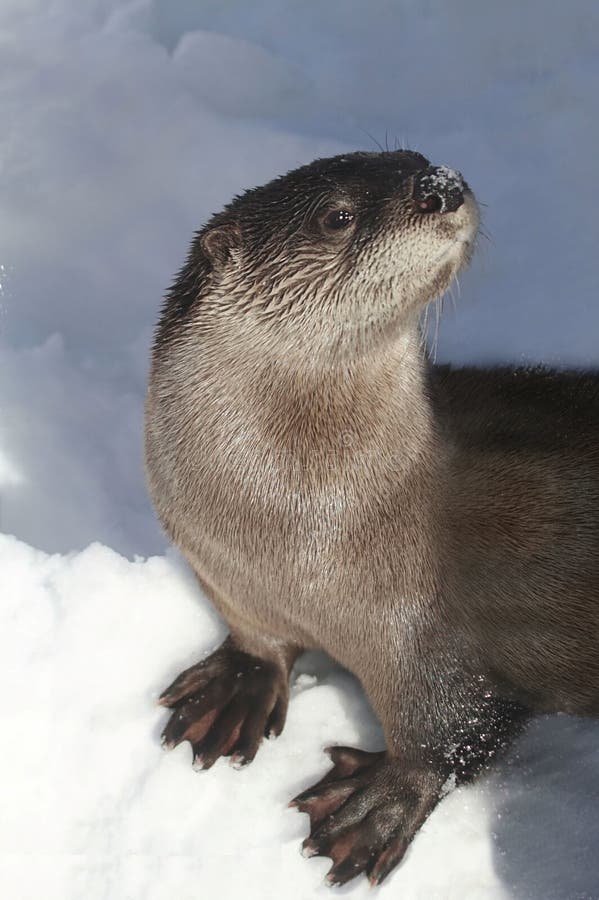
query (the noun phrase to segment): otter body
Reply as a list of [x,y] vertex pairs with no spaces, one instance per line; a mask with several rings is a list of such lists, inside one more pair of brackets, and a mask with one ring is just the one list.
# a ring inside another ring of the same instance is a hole
[[[279,734],[286,716],[289,670],[302,649],[322,647],[359,677],[383,725],[387,750],[377,754],[332,747],[333,770],[294,803],[311,816],[312,832],[304,850],[333,857],[329,880],[340,884],[362,870],[379,883],[400,859],[416,830],[438,801],[447,778],[471,779],[535,710],[599,713],[599,461],[595,425],[599,423],[599,380],[547,373],[430,369],[424,356],[418,322],[424,304],[442,293],[471,255],[478,226],[477,204],[461,176],[408,151],[322,159],[238,198],[200,232],[165,306],[155,342],[146,417],[146,458],[151,492],[162,522],[232,631],[217,653],[183,673],[161,698],[174,712],[164,732],[167,745],[190,740],[196,765],[207,768],[222,754],[241,764],[251,761],[264,734]],[[582,427],[572,411],[582,405]]]

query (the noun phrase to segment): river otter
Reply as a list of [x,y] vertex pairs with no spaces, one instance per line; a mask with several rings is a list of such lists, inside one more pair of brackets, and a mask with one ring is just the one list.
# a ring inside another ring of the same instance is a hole
[[[162,695],[161,703],[174,710],[163,734],[167,746],[189,740],[196,765],[207,769],[222,754],[241,766],[253,759],[263,735],[280,733],[285,721],[290,667],[304,648],[323,648],[358,676],[383,726],[387,748],[379,753],[332,747],[333,768],[322,781],[292,801],[312,819],[305,852],[333,857],[328,881],[341,884],[361,872],[378,884],[400,860],[413,836],[450,784],[473,778],[536,710],[591,715],[599,713],[599,446],[599,380],[547,373],[433,370],[427,363],[418,324],[421,310],[444,291],[472,254],[478,227],[476,199],[460,175],[413,152],[354,153],[314,162],[238,197],[200,231],[166,302],[156,335],[146,413],[146,458],[150,489],[161,521],[230,627],[230,636],[213,655],[184,672]],[[579,395],[586,422],[580,427],[572,400]]]

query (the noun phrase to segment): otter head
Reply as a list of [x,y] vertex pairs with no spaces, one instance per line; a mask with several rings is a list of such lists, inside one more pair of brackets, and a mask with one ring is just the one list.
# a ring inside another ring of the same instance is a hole
[[358,152],[315,161],[238,197],[210,221],[198,235],[173,294],[195,322],[240,331],[262,343],[262,337],[275,335],[279,352],[343,354],[365,347],[413,326],[426,302],[442,294],[471,255],[478,225],[477,207],[473,195],[459,173],[444,167],[434,167],[419,153],[408,151],[372,153]]

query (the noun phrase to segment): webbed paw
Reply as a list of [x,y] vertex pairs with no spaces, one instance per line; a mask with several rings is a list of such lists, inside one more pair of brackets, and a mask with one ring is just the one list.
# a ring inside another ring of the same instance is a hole
[[423,769],[405,768],[401,762],[385,753],[370,753],[346,747],[332,747],[327,750],[335,765],[321,781],[295,798],[291,804],[310,816],[311,832],[303,844],[304,856],[329,856],[334,862],[326,877],[329,884],[343,884],[364,871],[372,884],[379,884],[402,859],[410,842],[438,801],[442,778],[437,773]]
[[238,649],[229,637],[215,653],[185,671],[164,691],[159,700],[161,704],[174,710],[162,734],[163,745],[171,749],[186,739],[192,744],[194,768],[209,769],[220,756],[232,756],[232,764],[242,766],[253,760],[263,736],[275,736],[281,733],[285,721],[288,698],[287,678],[276,665],[250,655]]

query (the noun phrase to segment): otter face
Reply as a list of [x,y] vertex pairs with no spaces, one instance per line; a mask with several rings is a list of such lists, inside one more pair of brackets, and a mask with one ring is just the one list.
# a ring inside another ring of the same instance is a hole
[[475,199],[460,174],[444,167],[433,167],[421,154],[409,151],[374,153],[359,152],[316,161],[238,197],[210,221],[198,236],[189,262],[201,260],[206,276],[202,292],[213,312],[216,306],[281,323],[292,332],[294,322],[301,323],[302,341],[312,334],[328,335],[331,341],[387,331],[418,314],[426,303],[444,292],[459,269],[470,260],[479,221]]

